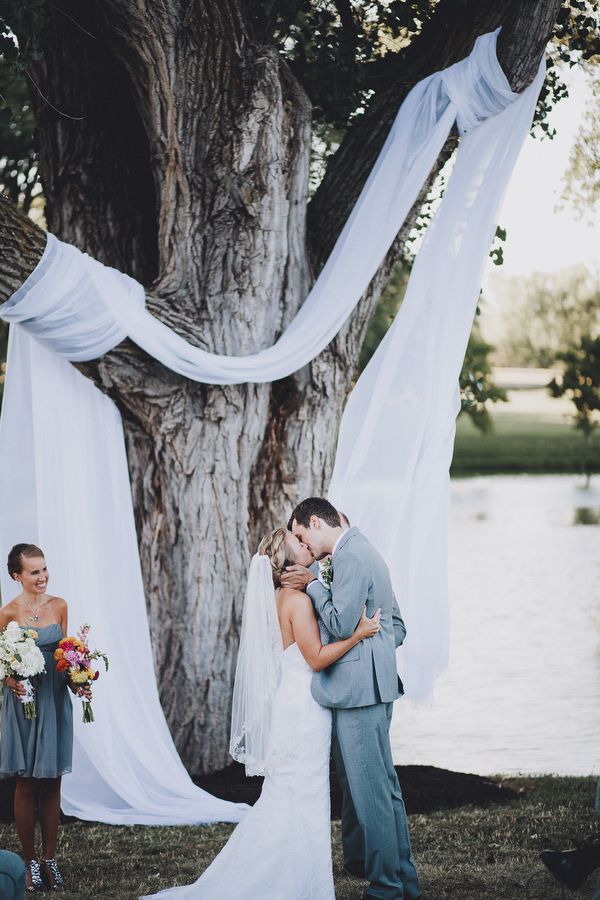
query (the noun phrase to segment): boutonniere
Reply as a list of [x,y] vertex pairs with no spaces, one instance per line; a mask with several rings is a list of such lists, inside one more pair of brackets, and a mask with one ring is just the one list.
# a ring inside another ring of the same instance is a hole
[[332,559],[329,557],[320,563],[319,561],[320,577],[324,585],[328,588],[330,588],[333,577]]

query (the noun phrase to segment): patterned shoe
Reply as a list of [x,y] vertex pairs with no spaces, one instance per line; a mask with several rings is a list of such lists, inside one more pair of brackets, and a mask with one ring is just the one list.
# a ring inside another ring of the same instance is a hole
[[64,881],[55,859],[46,859],[42,862],[44,881],[48,889],[52,891],[61,891],[65,889]]
[[45,889],[40,869],[40,865],[38,861],[34,859],[29,860],[25,860],[26,870],[26,892],[44,892]]

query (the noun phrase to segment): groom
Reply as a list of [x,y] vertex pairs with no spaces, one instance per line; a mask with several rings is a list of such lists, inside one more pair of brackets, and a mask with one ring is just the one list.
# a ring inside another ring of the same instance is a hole
[[342,819],[344,864],[351,873],[368,879],[371,885],[362,900],[387,900],[414,899],[420,896],[418,879],[411,853],[404,803],[392,760],[389,736],[393,702],[403,693],[396,667],[395,648],[401,644],[406,632],[393,592],[388,568],[381,557],[357,528],[343,528],[337,510],[324,498],[308,498],[300,503],[293,512],[288,527],[301,542],[307,546],[317,560],[332,555],[332,580],[329,590],[310,570],[298,565],[287,567],[285,585],[307,591],[318,615],[335,640],[347,638],[353,633],[365,606],[369,617],[381,608],[381,627],[378,634],[356,646],[330,667],[312,676],[312,695],[322,705],[333,710],[333,755],[343,794]]

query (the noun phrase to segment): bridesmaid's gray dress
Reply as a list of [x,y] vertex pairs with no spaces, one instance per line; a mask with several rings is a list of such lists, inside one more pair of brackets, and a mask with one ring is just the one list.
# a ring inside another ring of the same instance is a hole
[[47,671],[40,678],[36,688],[36,703],[37,717],[32,720],[25,720],[21,703],[8,689],[4,691],[0,740],[0,778],[15,775],[38,778],[54,778],[71,771],[73,737],[72,706],[65,674],[56,670],[53,654],[63,636],[61,626],[56,623],[34,629],[39,633],[36,642],[44,656]]

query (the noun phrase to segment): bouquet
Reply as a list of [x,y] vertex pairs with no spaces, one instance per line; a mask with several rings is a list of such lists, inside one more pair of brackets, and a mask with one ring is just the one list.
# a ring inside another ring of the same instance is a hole
[[25,693],[18,698],[23,705],[24,718],[30,720],[36,718],[35,692],[31,679],[45,672],[45,662],[42,652],[35,643],[38,633],[32,629],[25,630],[20,627],[17,622],[11,621],[0,635],[0,680],[10,676],[21,681],[25,689]]
[[100,658],[104,661],[106,671],[108,668],[108,656],[101,650],[90,650],[88,642],[89,625],[83,625],[77,633],[77,637],[67,637],[59,641],[58,647],[55,651],[56,667],[58,671],[66,672],[68,678],[72,685],[79,689],[78,693],[83,703],[83,723],[94,722],[91,700],[81,694],[82,689],[91,685],[98,678],[100,673],[91,666],[93,660]]

